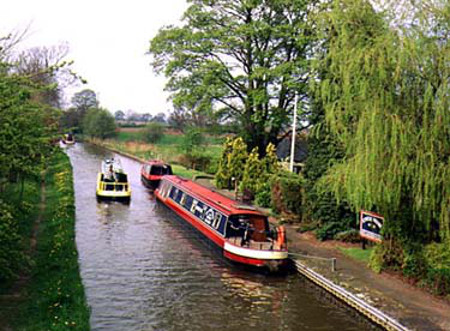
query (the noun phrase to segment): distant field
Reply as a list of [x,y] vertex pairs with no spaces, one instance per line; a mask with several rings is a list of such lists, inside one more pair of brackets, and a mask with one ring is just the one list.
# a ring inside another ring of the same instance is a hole
[[[141,141],[141,129],[137,128],[121,128],[116,139],[121,142],[128,142],[133,141],[137,142]],[[181,145],[184,139],[184,134],[178,133],[171,131],[170,133],[164,134],[161,140],[154,145]],[[208,135],[205,135],[205,141],[207,145],[221,145],[225,139],[222,137],[216,137]]]
[[192,164],[188,157],[182,149],[183,143],[185,139],[185,135],[179,131],[169,130],[162,136],[161,140],[154,144],[146,143],[141,140],[141,134],[142,128],[121,128],[115,138],[102,143],[108,147],[132,154],[144,159],[161,159],[174,165],[180,165],[180,168],[173,168],[177,174],[187,177],[192,177],[192,175],[201,173],[190,169],[182,169],[185,167],[191,168],[192,167],[213,173],[222,153],[224,137],[205,135],[205,143],[196,149],[196,153],[200,153],[204,160],[210,160],[205,167],[198,164]]

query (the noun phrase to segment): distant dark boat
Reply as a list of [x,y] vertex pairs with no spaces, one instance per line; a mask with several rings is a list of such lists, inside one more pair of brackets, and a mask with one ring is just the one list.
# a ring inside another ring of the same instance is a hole
[[263,268],[267,268],[271,271],[276,271],[288,264],[288,257],[287,242],[284,227],[271,227],[266,215],[251,206],[241,205],[237,202],[192,181],[175,176],[164,176],[155,192],[157,198],[200,232],[220,248],[225,258],[241,264]]
[[98,199],[120,200],[125,201],[129,201],[131,196],[131,190],[127,174],[123,170],[119,161],[112,159],[107,159],[102,162],[102,171],[98,174],[97,181],[96,195]]
[[73,134],[69,133],[68,134],[64,134],[62,140],[63,143],[69,145],[75,144],[75,139]]
[[153,189],[153,190],[157,188],[163,175],[172,175],[173,173],[170,165],[162,161],[156,160],[150,160],[141,166],[141,180],[146,187]]

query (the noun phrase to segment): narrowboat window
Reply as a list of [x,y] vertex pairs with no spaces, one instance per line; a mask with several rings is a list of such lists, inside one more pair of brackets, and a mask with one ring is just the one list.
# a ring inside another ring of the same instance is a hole
[[185,205],[186,209],[190,210],[190,209],[192,205],[193,199],[190,195],[186,195],[186,201],[184,207]]
[[229,217],[226,228],[226,237],[243,237],[247,231],[251,237],[249,239],[256,241],[266,241],[269,229],[268,221],[266,216],[260,215],[234,215]]
[[172,175],[172,171],[170,166],[166,165],[161,166],[159,165],[153,165],[150,170],[150,174],[153,175]]
[[169,190],[170,186],[169,183],[165,182],[163,182],[162,185],[161,189],[161,193],[163,197],[167,197]]
[[173,186],[170,192],[170,199],[171,197],[174,201],[177,193],[177,188]]
[[154,165],[151,167],[150,174],[153,175],[162,175],[162,168],[160,166]]
[[186,194],[182,194],[180,201],[180,204],[184,206],[185,204],[187,195]]
[[179,190],[178,189],[178,193],[175,200],[178,202],[180,202],[183,195],[183,191]]

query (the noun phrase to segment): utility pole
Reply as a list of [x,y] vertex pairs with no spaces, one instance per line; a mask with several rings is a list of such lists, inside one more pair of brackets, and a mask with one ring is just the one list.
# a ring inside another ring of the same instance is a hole
[[297,92],[295,92],[294,107],[294,114],[293,123],[292,134],[291,147],[290,164],[289,168],[292,173],[293,171],[294,164],[295,144],[296,128],[297,114],[297,110],[298,96]]

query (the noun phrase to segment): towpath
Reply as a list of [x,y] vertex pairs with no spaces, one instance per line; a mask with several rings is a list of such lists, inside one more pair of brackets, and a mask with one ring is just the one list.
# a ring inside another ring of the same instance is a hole
[[329,258],[333,257],[337,258],[337,271],[331,272],[330,262],[306,258],[301,260],[306,264],[334,282],[350,291],[399,321],[407,327],[413,330],[450,330],[450,300],[438,298],[423,290],[407,283],[404,279],[396,275],[387,273],[376,274],[363,263],[345,256],[337,247],[349,245],[334,241],[324,242],[319,241],[310,233],[298,233],[296,225],[287,225],[287,229],[290,252],[299,254]]

